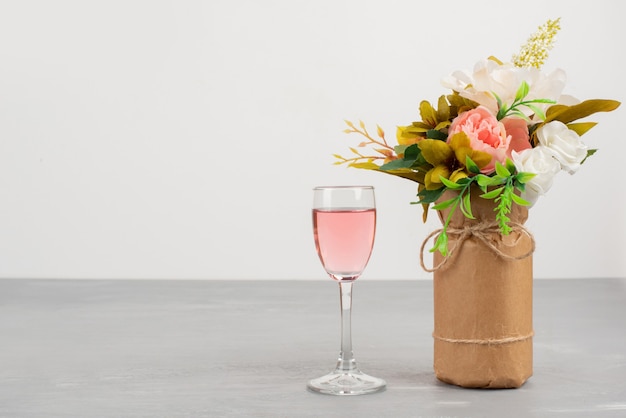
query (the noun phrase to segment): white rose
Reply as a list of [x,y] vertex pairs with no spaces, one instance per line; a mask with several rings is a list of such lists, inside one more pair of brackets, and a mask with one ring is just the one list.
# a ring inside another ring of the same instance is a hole
[[559,121],[553,121],[544,125],[537,130],[537,137],[540,144],[550,149],[560,164],[562,169],[571,174],[576,172],[587,155],[588,148],[580,139],[578,134]]
[[539,145],[537,147],[524,150],[520,153],[513,151],[511,157],[518,171],[536,174],[533,178],[527,182],[525,191],[521,197],[531,203],[531,207],[535,203],[540,195],[544,195],[552,186],[554,177],[561,169],[560,163],[555,159],[552,151],[543,146]]

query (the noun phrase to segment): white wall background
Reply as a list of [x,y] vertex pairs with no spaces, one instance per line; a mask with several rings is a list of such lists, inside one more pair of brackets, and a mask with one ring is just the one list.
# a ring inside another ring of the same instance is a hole
[[[364,279],[420,279],[430,277],[419,268],[418,248],[427,234],[437,226],[434,215],[425,226],[421,221],[421,208],[409,205],[416,192],[413,183],[384,175],[332,165],[332,153],[346,153],[359,139],[343,134],[343,118],[381,125],[392,139],[396,126],[416,120],[418,103],[447,93],[438,80],[456,69],[470,69],[477,60],[493,54],[507,60],[546,19],[562,17],[562,28],[544,69],[565,68],[570,81],[566,92],[580,98],[626,99],[624,76],[626,26],[614,0],[505,2],[494,0],[454,1],[278,0],[0,1],[0,277],[264,279],[317,279],[324,276],[313,247],[310,219],[311,187],[321,184],[371,184],[376,187],[379,213],[377,242]],[[560,173],[553,190],[532,209],[528,225],[536,237],[535,274],[537,278],[626,277],[626,201],[623,190],[626,143],[622,127],[626,108],[592,118],[601,123],[583,138],[600,151],[573,177]]]

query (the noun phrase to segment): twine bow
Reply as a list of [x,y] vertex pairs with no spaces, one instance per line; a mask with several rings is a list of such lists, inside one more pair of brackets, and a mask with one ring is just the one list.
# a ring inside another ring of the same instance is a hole
[[506,260],[514,261],[524,259],[530,256],[535,250],[535,241],[532,235],[522,224],[514,223],[509,224],[513,232],[520,233],[513,245],[516,245],[523,234],[529,237],[531,241],[531,249],[525,254],[518,256],[512,256],[501,251],[489,238],[495,233],[501,233],[497,222],[488,223],[482,222],[470,225],[467,225],[462,228],[447,227],[447,235],[457,237],[454,244],[447,254],[439,264],[430,268],[426,267],[424,261],[424,252],[426,245],[429,240],[443,231],[443,227],[434,231],[423,241],[420,251],[420,263],[422,268],[427,272],[434,272],[445,266],[446,263],[453,258],[457,251],[463,245],[464,241],[471,237],[475,237],[494,253],[498,256]]

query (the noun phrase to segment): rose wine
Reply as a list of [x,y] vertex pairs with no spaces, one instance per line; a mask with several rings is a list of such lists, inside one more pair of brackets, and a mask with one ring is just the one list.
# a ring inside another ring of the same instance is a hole
[[313,209],[313,224],[316,247],[319,257],[324,267],[331,277],[337,280],[355,280],[362,272],[367,264],[371,254],[374,241],[376,222],[376,209],[351,209],[333,210]]

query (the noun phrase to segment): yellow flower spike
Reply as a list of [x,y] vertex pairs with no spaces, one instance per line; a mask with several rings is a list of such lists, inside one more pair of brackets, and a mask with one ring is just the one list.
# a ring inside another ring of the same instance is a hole
[[454,152],[450,146],[445,141],[430,139],[424,139],[417,144],[421,150],[422,155],[427,162],[434,166],[446,163],[454,156]]
[[513,56],[513,62],[515,66],[528,68],[533,67],[539,69],[541,68],[548,56],[548,50],[552,49],[554,42],[554,37],[560,29],[560,17],[555,20],[548,20],[544,25],[540,26],[536,32],[530,36],[526,43],[521,49],[519,53]]

